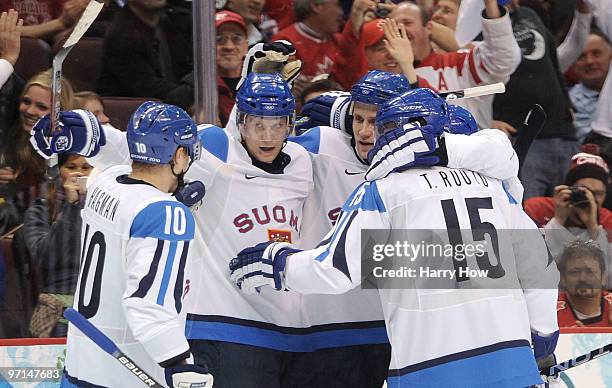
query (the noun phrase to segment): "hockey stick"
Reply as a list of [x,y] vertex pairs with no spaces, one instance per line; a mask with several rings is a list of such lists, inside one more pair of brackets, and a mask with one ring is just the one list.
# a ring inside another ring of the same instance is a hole
[[503,93],[505,92],[505,87],[504,83],[498,83],[468,88],[462,90],[440,93],[439,92],[439,96],[443,98],[447,101],[451,101],[464,98],[470,98],[494,94]]
[[[61,93],[62,89],[61,82],[63,62],[70,51],[78,42],[98,16],[104,5],[103,0],[90,0],[90,1],[74,28],[55,56],[52,63],[52,73],[53,71],[52,86],[51,125],[51,132],[49,135],[49,143],[52,135],[58,131],[59,123],[59,114],[61,110]],[[49,180],[54,180],[58,175],[58,158],[57,154],[53,154],[47,161],[47,168],[46,175]]]
[[564,371],[582,364],[588,362],[612,352],[612,342],[604,346],[593,350],[588,353],[579,356],[562,362],[550,367],[541,369],[540,372],[543,375],[552,376]]
[[128,357],[117,347],[113,341],[91,323],[82,315],[76,309],[69,308],[64,311],[64,317],[103,350],[114,358],[147,386],[157,388],[163,388],[164,386],[153,379],[150,374],[142,370],[133,360]]
[[521,172],[524,161],[531,145],[535,139],[542,130],[547,119],[547,116],[544,110],[540,105],[536,104],[530,110],[520,128],[518,128],[518,136],[517,136],[513,146],[517,155],[519,163],[519,177]]

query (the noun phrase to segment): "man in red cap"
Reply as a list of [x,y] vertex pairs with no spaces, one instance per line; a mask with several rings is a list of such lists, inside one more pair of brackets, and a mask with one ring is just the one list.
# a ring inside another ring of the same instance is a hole
[[[565,178],[565,184],[555,187],[553,197],[536,197],[528,199],[524,204],[525,211],[536,223],[540,227],[544,228],[546,241],[552,255],[559,260],[566,246],[576,240],[593,240],[597,242],[604,253],[608,267],[612,264],[610,255],[608,230],[612,229],[612,212],[602,207],[607,193],[606,189],[609,181],[609,168],[605,161],[599,156],[591,153],[581,152],[572,157],[570,170]],[[612,286],[612,276],[608,274],[607,284]],[[585,149],[596,154],[596,150],[587,145]]]
[[225,126],[228,120],[235,101],[235,96],[238,82],[240,79],[243,59],[247,52],[248,48],[247,29],[245,21],[239,14],[225,10],[215,14],[216,36],[216,55],[219,117],[222,126]]

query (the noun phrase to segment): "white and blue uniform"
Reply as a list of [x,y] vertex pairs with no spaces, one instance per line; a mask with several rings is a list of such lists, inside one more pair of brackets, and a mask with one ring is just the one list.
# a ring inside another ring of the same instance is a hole
[[[97,177],[88,191],[83,212],[81,268],[75,296],[74,307],[158,382],[164,382],[164,370],[159,364],[171,360],[189,357],[189,348],[184,333],[186,313],[183,300],[193,279],[190,275],[187,258],[190,253],[190,243],[194,236],[195,222],[189,210],[173,197],[144,182],[127,177],[132,167],[123,165],[110,168]],[[72,325],[69,325],[65,371],[62,386],[92,386],[115,387],[140,386],[141,380],[125,368]]]
[[[414,169],[392,174],[380,181],[364,183],[357,188],[343,206],[342,215],[318,248],[293,254],[288,258],[284,274],[286,288],[305,294],[340,294],[359,286],[361,279],[361,232],[365,229],[412,229],[447,230],[448,221],[463,229],[472,229],[474,222],[491,225],[505,237],[499,240],[500,252],[499,262],[506,274],[498,279],[483,279],[484,289],[378,289],[392,350],[392,357],[388,381],[388,387],[525,387],[542,382],[530,346],[531,330],[546,334],[558,330],[556,316],[556,289],[523,289],[518,285],[548,278],[548,284],[556,286],[559,273],[550,260],[545,244],[536,227],[498,180],[487,178],[475,172],[441,167]],[[525,233],[514,232],[533,229],[532,239],[526,242]],[[495,288],[500,281],[517,287]],[[453,216],[454,222],[444,218]],[[454,216],[448,210],[454,208]]]
[[[302,238],[298,248],[309,249],[315,247],[325,235],[335,224],[340,214],[342,204],[358,185],[363,182],[364,175],[369,166],[360,161],[351,142],[351,136],[344,132],[334,128],[321,126],[312,128],[302,135],[288,139],[303,146],[311,155],[314,178],[314,189],[304,205],[304,220],[302,226]],[[338,335],[334,342],[329,342],[326,347],[384,343],[388,341],[384,327],[384,319],[378,298],[378,293],[372,290],[354,289],[340,296],[318,295],[308,295],[304,297],[304,313],[311,325],[327,325],[328,330],[337,325]],[[470,136],[446,133],[445,138],[447,145],[449,166],[469,168],[495,178],[504,179],[516,176],[518,169],[518,160],[507,137],[499,130],[490,129],[480,131]]]
[[[202,181],[207,189],[203,203],[194,214],[197,227],[194,249],[194,266],[199,273],[191,283],[192,303],[188,309],[186,333],[189,339],[223,341],[284,351],[311,351],[321,344],[327,343],[334,335],[327,333],[319,335],[310,331],[301,311],[302,296],[295,293],[286,293],[280,296],[267,289],[256,295],[244,295],[229,279],[229,261],[241,250],[262,241],[286,241],[299,245],[301,227],[303,220],[303,203],[312,190],[312,166],[308,153],[299,145],[289,142],[283,151],[290,159],[282,174],[271,174],[255,166],[243,145],[222,129],[214,126],[201,126],[198,131],[202,147],[199,160],[195,160],[185,177]],[[107,145],[94,157],[89,159],[95,167],[104,168],[125,160],[127,153],[125,134],[105,127]]]

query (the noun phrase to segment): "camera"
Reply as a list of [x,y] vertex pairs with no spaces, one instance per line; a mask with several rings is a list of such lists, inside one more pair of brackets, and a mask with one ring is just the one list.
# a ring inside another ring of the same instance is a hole
[[590,203],[582,187],[574,186],[569,187],[571,192],[569,200],[570,204],[575,207],[582,208],[590,208]]
[[377,7],[375,11],[375,13],[377,17],[382,19],[387,18],[388,14],[389,16],[390,11],[389,9],[381,7]]

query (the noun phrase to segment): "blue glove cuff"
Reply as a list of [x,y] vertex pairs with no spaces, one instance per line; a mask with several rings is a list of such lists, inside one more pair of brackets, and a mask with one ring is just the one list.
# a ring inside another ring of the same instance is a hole
[[536,333],[532,332],[531,335],[532,342],[534,349],[534,355],[536,360],[546,357],[549,355],[554,353],[557,343],[559,336],[559,330],[550,335],[546,337],[541,336]]

